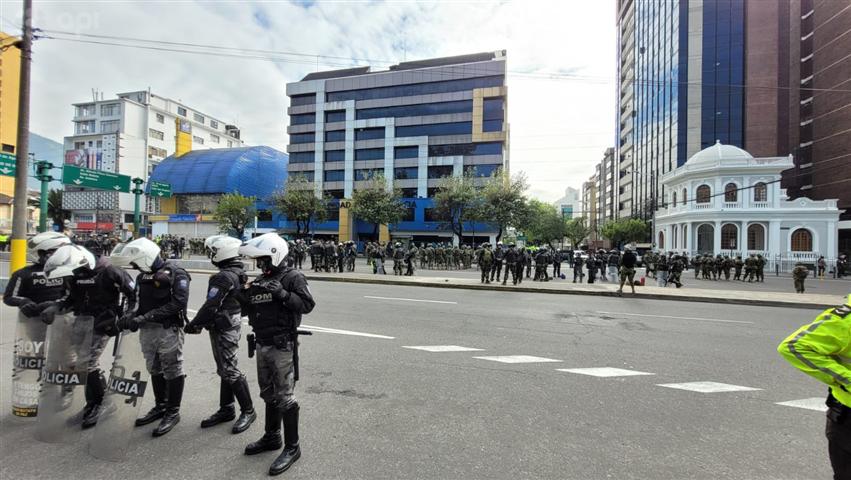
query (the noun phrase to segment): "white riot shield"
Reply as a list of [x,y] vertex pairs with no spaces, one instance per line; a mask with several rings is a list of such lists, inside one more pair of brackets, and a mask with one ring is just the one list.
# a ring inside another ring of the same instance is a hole
[[148,375],[139,337],[139,333],[124,331],[117,337],[114,361],[109,377],[106,395],[103,402],[102,413],[94,430],[89,449],[90,454],[98,458],[115,461],[125,459],[131,435],[148,383]]
[[28,317],[19,312],[13,349],[12,400],[12,414],[17,417],[28,418],[33,418],[37,416],[39,399],[40,378],[45,358],[45,349],[47,325],[41,321],[39,317]]
[[75,317],[71,312],[55,316],[54,322],[47,328],[47,354],[42,372],[42,387],[38,409],[39,414],[35,432],[35,439],[50,443],[71,443],[78,439],[81,431],[78,425],[70,425],[72,417],[78,416],[85,404],[85,389],[91,347],[93,328],[93,317]]

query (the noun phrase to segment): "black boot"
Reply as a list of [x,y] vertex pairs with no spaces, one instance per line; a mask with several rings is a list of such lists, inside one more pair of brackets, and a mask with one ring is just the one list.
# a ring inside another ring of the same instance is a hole
[[284,450],[282,452],[271,465],[269,471],[269,475],[277,475],[282,473],[291,467],[293,463],[301,457],[301,451],[299,446],[298,425],[298,419],[299,407],[296,403],[294,406],[283,413],[283,421],[285,444]]
[[160,424],[154,429],[153,436],[158,437],[166,434],[175,426],[179,423],[180,419],[179,411],[182,398],[185,381],[185,376],[181,376],[167,381],[167,392],[168,397],[166,409]]
[[220,395],[219,410],[201,422],[201,428],[207,428],[226,422],[233,420],[235,418],[234,399],[234,394],[232,390],[231,385],[222,379],[220,382]]
[[167,399],[166,382],[165,378],[161,375],[151,375],[151,383],[155,399],[155,406],[145,415],[137,419],[135,423],[136,426],[141,426],[149,424],[162,418],[165,412]]
[[282,447],[281,430],[282,415],[279,409],[275,406],[266,403],[265,412],[265,434],[258,441],[248,444],[245,449],[245,455],[253,455],[267,451],[276,450]]
[[256,419],[257,417],[250,394],[247,381],[244,376],[232,385],[233,392],[240,406],[241,413],[239,417],[232,427],[232,433],[236,434],[241,433],[248,429]]
[[91,394],[91,399],[87,398],[87,403],[91,407],[83,419],[82,428],[87,429],[96,425],[102,410],[102,404],[106,388],[106,381],[103,375],[99,370],[88,375],[86,389],[87,397]]

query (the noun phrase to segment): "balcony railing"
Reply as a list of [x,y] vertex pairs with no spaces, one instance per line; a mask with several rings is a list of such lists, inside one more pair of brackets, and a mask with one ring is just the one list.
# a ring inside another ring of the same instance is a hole
[[751,205],[752,208],[769,208],[769,203],[767,202],[752,202]]
[[738,202],[724,202],[724,207],[722,208],[729,209],[737,209],[741,207],[741,204]]
[[695,203],[694,205],[695,209],[711,209],[713,205],[710,201],[705,203]]

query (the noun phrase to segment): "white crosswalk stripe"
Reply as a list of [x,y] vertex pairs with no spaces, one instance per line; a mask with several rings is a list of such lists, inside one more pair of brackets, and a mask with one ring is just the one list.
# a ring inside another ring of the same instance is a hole
[[615,377],[632,376],[655,375],[651,373],[618,368],[606,367],[597,367],[595,368],[581,368],[557,369],[557,371],[600,377]]
[[492,356],[474,357],[472,358],[510,364],[525,363],[536,363],[559,362],[563,361],[559,360],[541,357],[524,355],[511,355],[509,356]]
[[827,407],[825,404],[825,399],[822,397],[813,397],[809,398],[775,403],[778,405],[798,408],[812,410],[822,412],[827,412]]
[[716,393],[727,392],[750,391],[757,391],[762,389],[757,388],[714,382],[707,382],[696,382],[665,384],[659,384],[658,386],[675,389],[685,390],[702,393]]
[[403,346],[403,348],[426,351],[435,353],[450,352],[482,351],[484,349],[473,348],[454,345],[434,345],[430,346]]

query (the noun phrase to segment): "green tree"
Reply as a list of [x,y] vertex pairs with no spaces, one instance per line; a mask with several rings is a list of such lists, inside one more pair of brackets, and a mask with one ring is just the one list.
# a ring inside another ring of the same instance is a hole
[[284,215],[287,219],[296,223],[296,236],[308,235],[312,223],[323,223],[328,217],[327,207],[331,196],[317,197],[314,192],[313,184],[302,175],[294,175],[289,177],[284,189],[275,194],[271,199],[277,211]]
[[578,248],[588,237],[592,233],[592,229],[588,226],[585,217],[575,218],[576,219],[567,220],[565,227],[564,236],[570,241],[573,248]]
[[236,192],[222,195],[216,208],[214,215],[219,224],[219,230],[223,233],[233,233],[238,238],[242,239],[247,225],[252,222],[255,214],[255,197],[247,197]]
[[552,205],[533,199],[528,202],[526,211],[523,217],[522,228],[529,241],[533,243],[546,243],[552,247],[554,242],[560,241],[564,238],[566,231],[566,223],[560,212]]
[[48,202],[48,215],[56,225],[63,225],[64,221],[71,218],[71,212],[62,207],[63,197],[64,190],[59,189],[49,189],[47,200]]
[[496,227],[498,231],[496,239],[500,240],[507,227],[519,225],[525,217],[527,213],[525,192],[528,187],[525,175],[521,174],[510,176],[500,168],[489,177],[481,190],[481,201],[474,216],[476,220],[482,221]]
[[613,245],[619,246],[626,243],[641,241],[645,240],[649,234],[649,226],[647,222],[639,219],[620,219],[609,221],[600,228],[600,235],[611,241]]
[[394,187],[388,189],[385,177],[381,173],[371,177],[365,186],[354,190],[352,198],[352,213],[354,217],[374,225],[373,236],[378,239],[379,226],[383,224],[394,224],[400,222],[408,210],[402,199],[401,189]]
[[475,186],[473,176],[467,173],[462,176],[454,176],[444,177],[439,184],[438,190],[434,197],[434,214],[447,223],[460,242],[462,242],[465,223],[479,218],[478,209],[482,198]]

